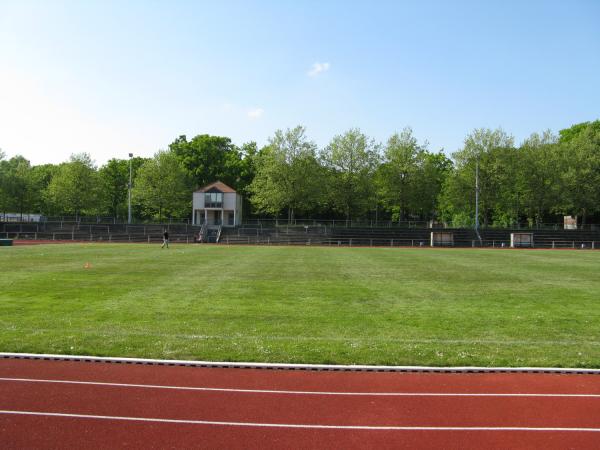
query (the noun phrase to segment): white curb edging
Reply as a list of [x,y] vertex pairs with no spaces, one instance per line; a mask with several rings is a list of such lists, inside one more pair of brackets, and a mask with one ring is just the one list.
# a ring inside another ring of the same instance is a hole
[[275,370],[339,371],[388,372],[419,372],[442,373],[543,373],[600,375],[600,369],[574,368],[526,367],[475,367],[471,366],[457,367],[411,366],[356,365],[299,364],[240,362],[220,362],[206,361],[153,359],[118,357],[103,357],[79,355],[67,355],[22,353],[0,352],[0,359],[22,359],[68,361],[93,362],[127,364],[179,366],[213,368],[266,369]]

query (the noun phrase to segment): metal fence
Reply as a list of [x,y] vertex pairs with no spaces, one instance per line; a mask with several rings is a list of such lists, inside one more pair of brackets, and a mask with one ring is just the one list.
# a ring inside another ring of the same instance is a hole
[[[425,229],[435,228],[472,229],[474,226],[466,226],[463,224],[443,223],[439,222],[414,220],[408,221],[374,220],[319,219],[295,219],[290,221],[286,219],[256,218],[244,220],[242,226],[265,228],[272,228],[284,226],[291,227],[295,226],[299,227],[306,226],[322,226],[336,228],[392,228]],[[481,226],[481,229],[543,230],[554,231],[564,230],[564,223],[524,223],[515,223],[509,226]],[[600,224],[579,224],[577,230],[600,231]]]
[[[362,236],[344,238],[314,235],[290,235],[280,234],[276,236],[250,235],[232,235],[224,235],[220,242],[227,245],[245,244],[250,245],[285,245],[308,246],[367,247],[430,247],[430,240],[421,238],[389,238]],[[0,232],[0,238],[24,240],[87,242],[106,242],[110,243],[125,242],[132,242],[151,243],[162,242],[162,234],[154,232],[144,233],[89,233],[72,231],[37,232],[33,231],[19,232]],[[600,250],[600,240],[554,239],[547,239],[534,241],[533,245],[525,245],[517,246],[521,248],[572,249],[585,250]],[[499,240],[472,240],[441,245],[435,247],[476,248],[510,248],[510,240],[497,239]],[[176,233],[170,235],[170,241],[178,243],[196,243],[196,236],[191,233]]]
[[[244,220],[242,226],[264,228],[274,228],[284,226],[290,227],[319,226],[334,228],[394,228],[417,229],[440,228],[460,228],[467,229],[473,227],[462,224],[444,223],[432,221],[415,220],[401,221],[382,220],[342,219],[295,219],[291,221],[285,219],[263,218],[252,218]],[[46,216],[39,214],[32,214],[0,213],[0,222],[21,223],[40,223],[55,222],[85,224],[127,224],[126,218],[105,216]],[[556,231],[565,229],[563,223],[533,223],[523,222],[501,227],[490,225],[481,227],[481,229],[545,230]],[[192,225],[191,217],[177,218],[170,217],[160,222],[149,220],[134,220],[132,224],[144,225]],[[579,224],[576,230],[591,231],[600,231],[600,224]]]

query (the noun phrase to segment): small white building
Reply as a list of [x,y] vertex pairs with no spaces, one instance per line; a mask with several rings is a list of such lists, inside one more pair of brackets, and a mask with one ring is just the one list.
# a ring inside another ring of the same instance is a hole
[[229,227],[240,225],[242,221],[242,197],[234,189],[219,181],[200,188],[193,193],[193,215],[192,220],[194,225],[220,226]]

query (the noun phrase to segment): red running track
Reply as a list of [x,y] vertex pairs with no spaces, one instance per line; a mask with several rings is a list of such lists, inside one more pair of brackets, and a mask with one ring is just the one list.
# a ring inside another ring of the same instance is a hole
[[455,374],[368,372],[327,372],[245,369],[229,369],[117,364],[90,362],[0,359],[0,442],[2,448],[342,448],[545,448],[598,448],[600,444],[600,375],[523,374]]

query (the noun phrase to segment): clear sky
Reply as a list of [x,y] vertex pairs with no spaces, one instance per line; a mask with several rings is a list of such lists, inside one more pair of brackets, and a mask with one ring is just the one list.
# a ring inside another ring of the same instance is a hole
[[211,134],[229,136],[237,144],[253,140],[262,146],[276,129],[305,125],[309,136],[322,147],[335,135],[355,126],[379,141],[409,125],[419,140],[429,140],[432,151],[443,148],[449,154],[461,147],[464,137],[475,127],[503,127],[520,141],[534,131],[565,129],[572,124],[600,118],[600,1],[387,1],[177,1],[54,1],[0,0],[0,148],[10,156],[21,153],[35,164],[65,161],[72,153],[89,152],[99,165],[113,157],[126,158],[129,152],[148,157],[181,135]]

